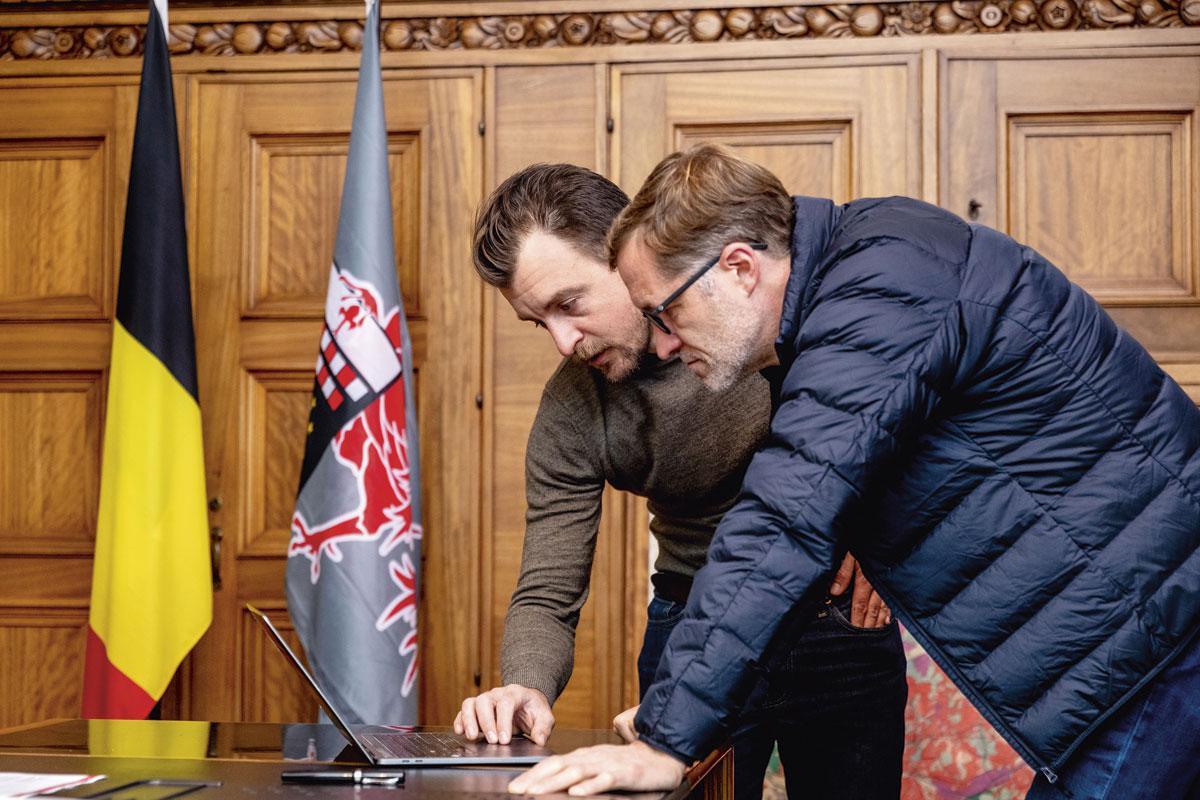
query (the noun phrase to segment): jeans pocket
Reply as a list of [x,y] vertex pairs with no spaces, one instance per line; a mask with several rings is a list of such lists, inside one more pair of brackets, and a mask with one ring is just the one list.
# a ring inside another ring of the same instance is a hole
[[[826,606],[829,613],[829,617],[845,630],[852,633],[863,635],[885,635],[891,632],[898,623],[894,617],[885,625],[878,627],[864,627],[853,624],[850,620],[850,600],[848,596],[830,599]],[[845,604],[845,608],[840,607]]]
[[664,627],[673,627],[682,616],[685,610],[685,605],[656,596],[654,596],[647,610],[647,626]]

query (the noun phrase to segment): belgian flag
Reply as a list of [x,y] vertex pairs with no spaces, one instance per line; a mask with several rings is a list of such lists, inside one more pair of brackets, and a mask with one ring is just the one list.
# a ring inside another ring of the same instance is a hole
[[211,623],[212,607],[200,411],[198,399],[179,150],[165,23],[166,0],[150,3],[128,192],[108,389],[99,508],[83,694],[84,718],[145,718],[159,700],[178,665]]

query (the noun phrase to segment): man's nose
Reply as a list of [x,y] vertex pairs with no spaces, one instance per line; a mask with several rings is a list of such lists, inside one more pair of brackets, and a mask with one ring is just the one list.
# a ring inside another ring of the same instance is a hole
[[573,324],[547,323],[548,329],[560,354],[566,357],[572,355],[577,345],[584,336]]
[[666,360],[673,356],[680,350],[682,343],[679,337],[673,333],[669,334],[663,332],[656,326],[652,326],[652,340],[656,353],[660,360]]

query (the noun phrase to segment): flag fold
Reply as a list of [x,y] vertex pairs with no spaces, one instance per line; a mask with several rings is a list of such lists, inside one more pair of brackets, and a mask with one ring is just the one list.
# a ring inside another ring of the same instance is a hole
[[313,397],[297,501],[291,524],[286,580],[289,610],[314,675],[342,714],[356,723],[413,724],[417,721],[417,612],[421,538],[416,421],[413,398],[412,353],[395,266],[387,136],[379,56],[379,6],[373,2],[368,9],[340,213],[315,369]]
[[201,421],[197,386],[178,137],[164,22],[158,6],[150,4],[129,182],[108,385],[100,495],[86,651],[82,713],[87,718],[145,718],[162,695],[179,664],[210,624],[212,609]]

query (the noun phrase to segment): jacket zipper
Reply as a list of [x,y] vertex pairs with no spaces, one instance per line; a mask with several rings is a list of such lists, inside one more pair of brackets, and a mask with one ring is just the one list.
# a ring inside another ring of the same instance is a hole
[[[1032,766],[1045,777],[1049,783],[1054,784],[1058,781],[1057,773],[1033,754],[1030,748],[1024,744],[1016,734],[991,708],[966,680],[956,681],[952,680],[959,691],[977,701],[972,704],[996,731]],[[898,615],[909,631],[939,666],[949,675],[958,675],[958,670],[953,664],[925,634],[923,630],[908,619],[907,611],[903,605],[897,604],[889,591],[882,590],[880,585],[860,561],[859,565],[874,589],[887,603],[894,613],[900,611]]]

